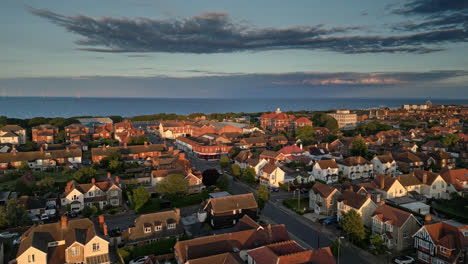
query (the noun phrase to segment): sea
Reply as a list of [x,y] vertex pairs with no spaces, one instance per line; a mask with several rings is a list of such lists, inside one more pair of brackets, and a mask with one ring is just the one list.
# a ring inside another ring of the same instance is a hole
[[[279,108],[283,111],[291,111],[308,110],[312,111],[329,110],[341,108],[354,109],[365,109],[383,107],[399,107],[405,104],[425,104],[428,98],[394,98],[390,99],[376,98],[258,98],[154,98],[87,98],[65,97],[0,97],[0,116],[25,119],[35,117],[63,117],[120,115],[126,117],[162,113],[172,113],[184,115],[192,113],[220,113],[233,112],[238,113],[242,112],[247,113],[274,111]],[[468,105],[468,99],[431,99],[431,102],[436,105]]]

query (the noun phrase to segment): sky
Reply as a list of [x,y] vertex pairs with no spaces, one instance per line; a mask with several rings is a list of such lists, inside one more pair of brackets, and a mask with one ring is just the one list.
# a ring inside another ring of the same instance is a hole
[[468,0],[321,0],[285,0],[231,1],[209,0],[186,1],[174,0],[86,0],[74,1],[52,0],[3,0],[0,9],[0,96],[38,96],[216,98],[273,97],[277,98],[342,97],[390,98],[399,97],[468,98]]

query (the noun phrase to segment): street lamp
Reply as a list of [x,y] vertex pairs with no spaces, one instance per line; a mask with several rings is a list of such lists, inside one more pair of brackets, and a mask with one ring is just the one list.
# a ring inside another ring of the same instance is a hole
[[339,261],[343,251],[343,248],[341,240],[345,237],[341,236],[337,238],[339,239],[338,251],[337,264],[339,264]]

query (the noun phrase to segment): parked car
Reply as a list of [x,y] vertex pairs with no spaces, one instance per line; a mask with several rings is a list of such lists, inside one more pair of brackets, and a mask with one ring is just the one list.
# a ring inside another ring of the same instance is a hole
[[271,187],[271,191],[274,192],[279,192],[279,189],[276,187]]
[[399,264],[407,264],[414,263],[414,259],[412,257],[408,256],[398,256],[394,258],[393,257],[393,262]]
[[77,217],[78,214],[76,213],[78,212],[72,211],[68,213],[68,215],[70,218],[74,218]]
[[45,221],[43,220],[48,220],[49,218],[48,214],[44,214],[46,213],[42,214],[41,213],[40,220]]
[[19,245],[21,242],[21,236],[16,237],[13,241],[13,245]]
[[303,188],[299,191],[302,193],[304,193],[304,194],[309,192],[309,189],[305,188]]
[[332,216],[327,218],[323,221],[323,224],[328,225],[334,224],[338,224],[338,221],[336,216]]
[[35,215],[29,215],[29,218],[34,222],[38,222],[41,220]]
[[150,257],[146,256],[142,256],[144,257],[140,257],[130,261],[129,264],[141,264],[145,263],[145,261]]
[[0,237],[3,238],[7,239],[15,237],[19,235],[17,232],[2,232],[1,234],[0,232]]

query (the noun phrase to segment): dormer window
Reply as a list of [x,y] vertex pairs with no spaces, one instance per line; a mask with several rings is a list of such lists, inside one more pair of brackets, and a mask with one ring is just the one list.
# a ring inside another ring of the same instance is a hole
[[147,223],[145,223],[144,226],[144,233],[150,233],[152,231],[152,227],[151,224]]
[[161,231],[162,229],[162,225],[159,225],[155,226],[155,231]]
[[176,224],[175,223],[171,223],[169,224],[168,225],[168,229],[175,229],[176,228]]
[[447,248],[440,246],[440,250],[441,252],[446,254],[447,252]]

